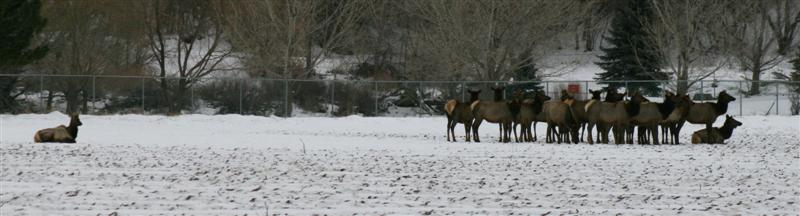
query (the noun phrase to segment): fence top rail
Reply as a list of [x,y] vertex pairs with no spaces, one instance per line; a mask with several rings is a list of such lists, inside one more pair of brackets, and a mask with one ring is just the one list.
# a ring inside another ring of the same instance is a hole
[[[91,75],[69,74],[0,74],[0,77],[4,76],[9,77],[69,77],[98,78],[127,78],[150,79],[170,79],[174,80],[179,79],[210,80],[240,80],[247,79],[251,80],[272,81],[310,82],[357,82],[380,83],[442,83],[459,84],[463,83],[476,84],[494,84],[498,83],[513,84],[544,83],[635,83],[664,83],[687,82],[690,81],[670,80],[553,80],[531,81],[480,81],[458,80],[396,80],[392,81],[386,80],[336,80],[294,79],[272,78],[231,77],[206,77],[202,78],[178,77],[170,77],[126,75]],[[702,82],[745,82],[776,83],[793,83],[800,84],[800,81],[772,80],[762,80],[758,81],[742,80],[702,80]]]

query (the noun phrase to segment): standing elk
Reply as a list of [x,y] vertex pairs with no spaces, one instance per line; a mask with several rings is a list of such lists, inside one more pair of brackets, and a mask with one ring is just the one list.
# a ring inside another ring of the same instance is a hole
[[[598,133],[602,136],[602,140],[597,140],[602,143],[608,143],[608,133],[613,127],[613,133],[616,145],[625,143],[626,131],[627,130],[632,117],[638,115],[640,107],[640,103],[631,103],[623,101],[611,102],[604,101],[602,102],[592,100],[585,107],[587,113],[588,125],[587,129],[588,133],[587,139],[589,144],[593,144],[594,142],[591,136],[591,130],[596,124],[598,127]],[[607,92],[613,95],[607,95],[606,101],[609,101],[610,96],[623,96],[626,94],[616,94],[610,90]],[[612,98],[612,100],[621,99],[619,98]]]
[[[537,119],[537,117],[542,111],[544,102],[551,98],[540,92],[536,92],[533,99],[525,99],[522,92],[519,91],[515,93],[514,99],[511,104],[512,108],[512,112],[515,116],[514,126],[512,126],[516,137],[516,126],[521,124],[520,137],[518,141],[531,142],[536,141],[535,130],[531,131],[531,127]],[[514,109],[515,105],[519,108],[515,114]]]
[[78,133],[78,127],[82,125],[82,123],[79,118],[78,114],[70,114],[70,121],[69,126],[60,125],[56,127],[52,128],[43,129],[36,132],[34,136],[34,142],[37,143],[49,142],[64,143],[75,143]]
[[718,93],[717,102],[703,103],[694,103],[689,100],[688,96],[684,96],[684,101],[690,102],[684,113],[684,121],[680,121],[677,125],[675,133],[676,141],[679,136],[680,130],[685,122],[686,121],[693,124],[705,124],[705,127],[708,137],[712,137],[712,124],[716,121],[717,117],[726,113],[728,108],[728,103],[737,100],[725,91]]
[[548,96],[541,90],[537,91],[536,91],[533,102],[533,109],[535,114],[536,114],[534,118],[533,119],[533,141],[537,141],[537,137],[536,126],[537,122],[547,122],[546,116],[544,112],[544,104],[552,98]]
[[726,114],[726,119],[722,127],[718,128],[716,127],[712,128],[710,132],[705,129],[703,129],[693,132],[691,142],[694,144],[702,143],[715,144],[724,144],[724,140],[729,139],[732,135],[733,130],[737,127],[743,124],[730,116]]
[[[600,100],[602,91],[597,91],[589,90],[589,93],[592,95],[590,99],[586,100],[574,100],[574,102],[571,106],[575,115],[576,120],[580,123],[580,141],[585,142],[584,135],[585,131],[588,120],[588,116],[585,109],[586,105],[592,100]],[[573,97],[566,90],[562,90],[562,95],[561,99],[563,101],[569,97]]]
[[482,90],[475,90],[469,89],[468,91],[470,95],[470,102],[461,102],[457,100],[450,100],[445,104],[444,108],[447,118],[447,141],[451,141],[450,137],[452,136],[452,141],[456,143],[456,137],[454,129],[458,123],[464,124],[465,132],[465,139],[467,142],[471,142],[470,131],[474,117],[472,111],[470,107],[471,104],[479,99],[479,95]]
[[631,96],[631,102],[640,102],[640,112],[632,118],[632,124],[639,126],[638,135],[638,142],[641,144],[650,144],[650,140],[648,135],[652,136],[652,144],[660,144],[659,139],[658,126],[664,122],[674,110],[676,106],[676,103],[679,98],[670,92],[666,92],[662,103],[656,103],[650,102],[639,93],[637,92]]
[[481,142],[478,134],[481,123],[485,120],[492,123],[498,123],[500,127],[500,142],[509,142],[511,133],[511,125],[514,119],[512,112],[508,103],[502,99],[503,92],[505,88],[503,87],[492,87],[495,97],[495,101],[487,101],[475,100],[470,106],[472,110],[474,118],[472,128],[475,142]]
[[568,143],[570,142],[570,138],[572,138],[572,142],[576,144],[579,142],[578,133],[580,126],[578,119],[576,119],[572,106],[575,102],[574,98],[568,95],[562,99],[564,100],[555,100],[547,101],[544,105],[544,113],[546,117],[548,126],[546,136],[546,142],[551,143],[555,141],[560,144],[563,138]]

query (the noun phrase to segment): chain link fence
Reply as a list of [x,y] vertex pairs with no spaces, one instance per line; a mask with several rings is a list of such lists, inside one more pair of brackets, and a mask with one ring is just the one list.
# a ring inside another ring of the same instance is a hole
[[[586,99],[590,97],[588,90],[596,90],[609,86],[617,87],[620,91],[639,90],[659,103],[662,99],[665,91],[676,92],[680,84],[675,81],[551,81],[525,82],[491,81],[382,81],[360,80],[301,80],[246,78],[207,78],[197,79],[163,78],[144,76],[72,75],[42,75],[23,74],[19,75],[0,75],[0,84],[7,85],[10,95],[15,95],[15,107],[3,109],[16,113],[80,112],[86,114],[106,115],[112,114],[231,114],[274,116],[342,116],[353,115],[376,116],[421,116],[442,115],[442,107],[448,99],[468,100],[467,88],[482,89],[481,98],[489,101],[493,95],[489,87],[497,85],[507,86],[506,95],[510,96],[515,89],[532,90],[542,90],[552,97],[557,98],[562,90],[569,90],[579,99]],[[726,91],[738,99],[729,105],[729,113],[733,115],[796,115],[800,110],[800,82],[776,81],[762,81],[758,82],[726,80],[686,82],[686,94],[697,102],[713,101],[719,92]],[[753,91],[752,86],[758,86],[758,90]]]

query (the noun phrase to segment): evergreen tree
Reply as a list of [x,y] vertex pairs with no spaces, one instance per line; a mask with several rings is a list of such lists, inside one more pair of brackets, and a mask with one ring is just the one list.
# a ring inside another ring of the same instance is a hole
[[[797,53],[795,59],[792,60],[793,67],[794,71],[790,73],[789,77],[788,78],[789,81],[800,82],[800,49],[798,49],[796,53]],[[792,85],[795,86],[793,90],[796,94],[800,94],[800,83]]]
[[[612,28],[610,32],[610,37],[604,37],[612,46],[608,48],[602,47],[603,55],[599,56],[601,62],[595,63],[606,71],[599,73],[595,79],[600,80],[662,80],[667,78],[666,74],[660,71],[660,63],[656,50],[651,47],[650,37],[646,27],[653,13],[648,0],[628,0],[624,7],[620,7],[612,21]],[[631,82],[627,84],[631,90],[638,89],[648,94],[656,94],[660,92],[659,87],[659,83],[651,82]],[[625,83],[613,82],[606,82],[612,88],[617,88],[625,86]]]
[[[45,24],[45,20],[40,15],[41,4],[39,0],[0,0],[0,74],[17,74],[22,73],[22,67],[44,57],[48,49],[44,46],[32,48],[31,42],[36,33],[42,30]],[[16,101],[16,97],[20,94],[14,89],[19,79],[18,77],[0,76],[0,113],[9,112],[13,112],[17,106]]]
[[513,80],[516,82],[528,82],[530,83],[513,84],[507,86],[506,91],[507,99],[512,99],[510,98],[517,89],[521,89],[525,94],[525,98],[532,98],[535,91],[542,89],[541,84],[537,81],[541,81],[541,78],[536,75],[539,69],[537,68],[532,59],[528,58],[523,61],[524,65],[515,70],[513,74]]

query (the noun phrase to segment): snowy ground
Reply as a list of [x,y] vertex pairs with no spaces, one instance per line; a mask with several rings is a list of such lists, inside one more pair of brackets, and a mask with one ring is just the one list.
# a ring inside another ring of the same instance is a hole
[[[483,143],[444,143],[444,118],[275,118],[231,115],[227,116],[190,115],[177,117],[129,115],[115,116],[82,116],[83,122],[77,144],[32,144],[33,131],[66,123],[67,117],[57,112],[45,115],[0,115],[0,215],[40,215],[45,214],[106,215],[112,212],[123,214],[220,214],[227,215],[302,214],[452,214],[568,214],[609,215],[618,213],[672,215],[678,213],[701,214],[797,214],[800,210],[800,117],[748,116],[737,118],[744,124],[725,145],[667,145],[655,146],[522,143],[495,143],[497,126],[486,124],[482,127]],[[688,142],[690,133],[700,127],[692,125],[683,131],[682,142]],[[460,125],[457,134],[464,135]]]

